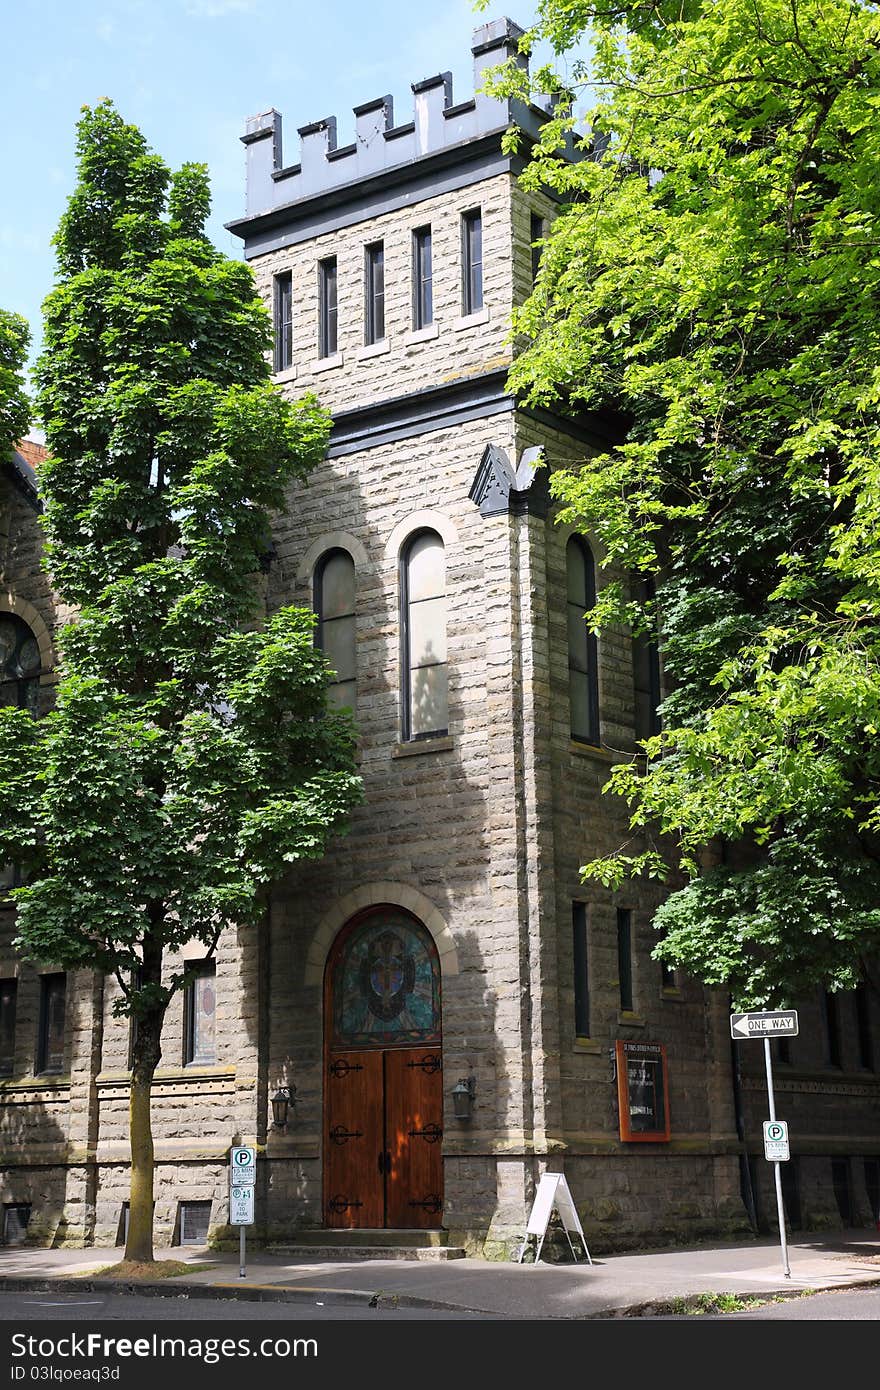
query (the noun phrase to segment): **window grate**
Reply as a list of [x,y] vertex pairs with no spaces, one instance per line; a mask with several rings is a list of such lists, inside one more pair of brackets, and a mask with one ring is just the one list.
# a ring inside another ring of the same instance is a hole
[[4,1244],[8,1246],[21,1245],[25,1243],[27,1231],[31,1216],[32,1207],[30,1203],[24,1204],[6,1204],[4,1211],[3,1238]]
[[179,1245],[205,1245],[207,1241],[211,1212],[211,1201],[179,1202]]

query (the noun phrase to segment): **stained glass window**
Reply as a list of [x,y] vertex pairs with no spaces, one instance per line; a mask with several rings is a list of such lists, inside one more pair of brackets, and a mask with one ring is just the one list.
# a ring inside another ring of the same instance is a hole
[[403,913],[387,908],[356,927],[346,940],[336,962],[333,979],[333,1044],[346,1047],[404,1045],[411,1046],[440,1041],[440,978],[436,949],[426,930]]
[[325,653],[335,672],[335,678],[328,687],[328,701],[333,708],[349,707],[354,710],[356,703],[356,576],[354,562],[348,552],[334,548],[323,556],[316,567],[314,582],[314,602],[319,621],[316,636],[316,643]]
[[29,627],[19,617],[4,612],[0,617],[0,706],[15,706],[27,709],[36,716],[38,708],[39,684],[41,661],[37,640]]
[[199,963],[195,977],[186,990],[185,1007],[185,1064],[197,1063],[210,1064],[216,1062],[215,1025],[216,997],[216,966],[214,960]]

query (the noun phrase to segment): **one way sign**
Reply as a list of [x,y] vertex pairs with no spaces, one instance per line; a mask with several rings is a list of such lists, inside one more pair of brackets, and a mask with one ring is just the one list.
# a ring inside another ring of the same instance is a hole
[[748,1013],[735,1013],[730,1016],[731,1035],[734,1040],[740,1040],[746,1038],[789,1037],[798,1035],[798,1016],[795,1010],[783,1011],[756,1012]]

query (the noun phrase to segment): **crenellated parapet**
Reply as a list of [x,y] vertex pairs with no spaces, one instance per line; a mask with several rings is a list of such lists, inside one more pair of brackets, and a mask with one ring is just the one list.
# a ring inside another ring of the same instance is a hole
[[354,108],[355,138],[350,144],[338,145],[336,116],[329,116],[299,128],[299,162],[284,166],[282,150],[282,116],[275,108],[248,119],[242,140],[247,149],[247,218],[253,217],[382,174],[503,130],[513,123],[536,137],[549,111],[517,100],[501,100],[480,93],[486,70],[512,57],[527,71],[528,59],[517,50],[523,30],[509,19],[501,18],[476,28],[472,42],[474,95],[457,103],[454,99],[451,73],[445,72],[412,84],[414,103],[411,119],[396,125],[392,96],[384,95]]

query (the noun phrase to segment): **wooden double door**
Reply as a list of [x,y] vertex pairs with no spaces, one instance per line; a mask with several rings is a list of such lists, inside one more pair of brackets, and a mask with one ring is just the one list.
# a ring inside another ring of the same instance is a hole
[[443,1101],[440,1047],[394,1047],[330,1051],[326,1052],[324,1155],[324,1214],[326,1226],[340,1228],[436,1228],[441,1225],[443,1201],[442,1126]]

